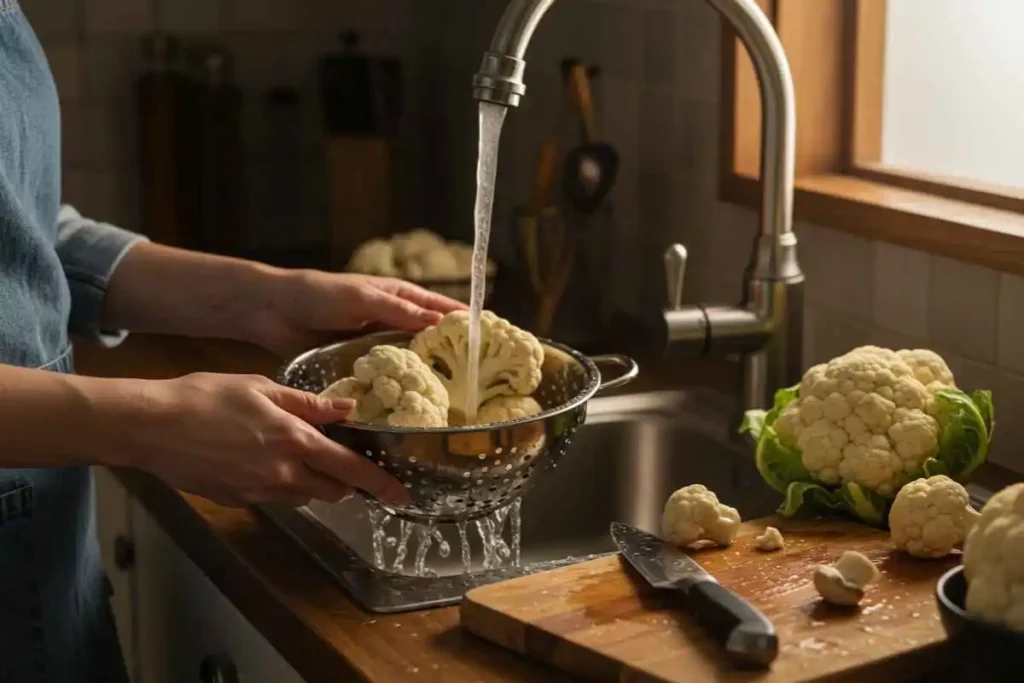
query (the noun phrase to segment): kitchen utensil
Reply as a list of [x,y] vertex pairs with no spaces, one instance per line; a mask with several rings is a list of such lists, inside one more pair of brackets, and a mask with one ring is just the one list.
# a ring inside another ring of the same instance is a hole
[[982,621],[968,614],[965,609],[967,587],[962,566],[956,566],[941,577],[936,587],[936,599],[944,628],[949,637],[950,661],[958,671],[958,680],[964,683],[987,683],[991,681],[1024,681],[1024,633],[1014,632],[1006,628]]
[[[658,591],[630,576],[620,557],[612,556],[471,591],[461,605],[461,625],[476,635],[546,663],[585,680],[642,683],[750,683],[903,683],[916,680],[935,680],[934,672],[942,670],[945,638],[933,592],[938,578],[957,562],[957,558],[921,561],[893,549],[887,532],[848,522],[770,518],[743,523],[732,547],[701,549],[693,555],[703,568],[772,619],[781,647],[770,671],[755,672],[734,668],[705,630],[685,613],[685,603],[670,591]],[[844,550],[859,550],[883,570],[858,608],[839,608],[822,603],[813,586],[812,575],[817,564],[834,562]],[[768,524],[779,528],[786,539],[785,550],[764,554],[755,549],[755,539]]]
[[[430,429],[397,428],[345,422],[324,427],[326,435],[357,453],[362,453],[403,482],[411,493],[412,503],[402,508],[385,506],[393,514],[408,519],[443,522],[477,518],[509,504],[528,490],[535,473],[552,468],[567,450],[577,429],[585,420],[587,403],[594,393],[627,384],[639,373],[634,360],[617,354],[589,358],[564,345],[542,339],[545,351],[541,383],[534,395],[545,411],[529,418],[492,425]],[[335,381],[351,374],[354,361],[379,344],[407,345],[412,335],[402,332],[374,334],[326,346],[304,353],[284,366],[277,377],[282,385],[318,393]],[[623,371],[618,377],[604,381],[598,365],[615,365]]]
[[242,125],[242,93],[234,78],[232,56],[223,48],[214,47],[204,50],[202,57],[203,77],[197,92],[196,129],[200,158],[196,172],[199,183],[199,210],[198,229],[200,238],[198,246],[202,250],[225,255],[238,255],[244,246],[245,212]]
[[597,141],[597,133],[589,79],[586,65],[577,64],[571,68],[570,76],[572,90],[577,109],[581,117],[584,134],[584,143],[568,152],[563,167],[562,185],[565,196],[576,209],[584,213],[593,213],[607,197],[616,179],[619,163],[618,153],[609,143]]
[[160,34],[146,35],[142,41],[143,67],[134,84],[139,122],[139,167],[141,202],[141,223],[146,234],[155,241],[172,246],[190,246],[182,234],[184,227],[191,224],[183,200],[178,175],[183,148],[179,143],[187,137],[182,133],[187,85],[181,66],[181,46],[175,38]]
[[655,588],[681,592],[685,597],[688,610],[707,627],[737,665],[767,668],[778,654],[778,641],[773,624],[759,611],[740,596],[720,584],[694,560],[685,553],[655,536],[629,525],[615,522],[611,526],[610,532],[613,540],[625,559]]
[[343,269],[358,246],[367,240],[386,235],[395,221],[394,210],[397,200],[393,181],[395,170],[394,156],[395,142],[401,111],[402,70],[395,59],[366,54],[358,49],[358,34],[349,32],[342,35],[343,50],[323,56],[320,65],[320,80],[323,117],[327,131],[327,166],[329,202],[329,241],[333,268]]

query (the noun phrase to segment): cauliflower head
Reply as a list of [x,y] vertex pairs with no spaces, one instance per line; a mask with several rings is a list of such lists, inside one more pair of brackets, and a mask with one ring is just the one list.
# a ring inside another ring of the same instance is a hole
[[996,494],[983,506],[979,519],[967,537],[964,548],[964,572],[968,587],[966,602],[967,611],[985,620],[1005,626],[1015,631],[1024,632],[1024,482],[1007,487]]
[[730,546],[734,540],[741,522],[740,515],[735,508],[722,504],[715,493],[702,484],[694,484],[679,489],[670,496],[664,507],[661,523],[663,537],[670,543],[680,547],[688,547],[699,541],[706,540],[721,546]]
[[373,348],[353,364],[353,376],[344,378],[326,388],[320,395],[335,397],[348,397],[356,400],[356,407],[349,417],[352,421],[399,427],[437,428],[448,426],[449,398],[444,386],[425,363],[412,351],[389,345],[380,345]]
[[536,400],[529,396],[498,396],[484,403],[478,411],[474,422],[480,425],[504,422],[522,419],[536,415],[542,412],[542,408]]
[[475,415],[483,404],[497,396],[526,396],[534,392],[540,384],[544,353],[544,348],[535,336],[489,311],[482,311],[480,323],[480,351],[475,405],[467,406],[469,359],[469,311],[457,310],[446,315],[439,323],[420,332],[412,340],[410,347],[433,371],[447,390],[452,410]]
[[994,414],[990,391],[977,391],[969,395],[956,388],[952,372],[937,353],[921,349],[895,351],[875,346],[863,346],[807,370],[799,385],[777,392],[773,409],[748,411],[741,430],[750,432],[757,442],[755,456],[759,471],[768,483],[787,496],[779,512],[789,516],[804,508],[824,512],[846,511],[873,525],[885,526],[889,506],[900,488],[917,477],[944,474],[962,482],[986,460],[994,426]]
[[932,477],[918,479],[907,484],[897,494],[889,513],[889,524],[892,541],[896,548],[908,552],[911,556],[919,558],[939,558],[947,556],[962,544],[980,515],[971,507],[968,493],[961,484],[944,475],[937,475]]

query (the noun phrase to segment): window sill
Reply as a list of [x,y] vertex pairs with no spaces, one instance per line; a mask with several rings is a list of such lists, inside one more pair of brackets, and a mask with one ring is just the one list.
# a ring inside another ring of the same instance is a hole
[[[794,219],[844,231],[870,239],[879,240],[1017,275],[1024,276],[1024,214],[996,209],[896,187],[847,175],[829,174],[801,177],[795,182]],[[752,177],[734,174],[721,180],[720,193],[722,200],[753,208],[760,208],[760,182]]]

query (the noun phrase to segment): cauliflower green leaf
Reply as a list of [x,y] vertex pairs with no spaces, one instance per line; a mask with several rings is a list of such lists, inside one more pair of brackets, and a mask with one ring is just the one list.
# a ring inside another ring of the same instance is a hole
[[833,516],[838,513],[852,516],[869,525],[884,528],[888,516],[889,502],[885,498],[867,490],[855,483],[848,482],[835,490],[811,481],[794,481],[786,488],[784,500],[777,512],[784,517],[805,516]]
[[936,393],[935,398],[941,416],[938,454],[924,463],[924,471],[927,476],[945,475],[959,482],[965,481],[987,458],[994,428],[994,408],[990,392],[979,390],[970,395],[958,390],[944,390]]
[[746,413],[740,428],[740,433],[749,433],[755,440],[755,462],[758,470],[767,483],[781,493],[786,493],[791,482],[810,480],[810,473],[803,464],[801,456],[798,451],[783,444],[773,426],[780,412],[798,396],[799,385],[777,391],[771,411],[751,410]]

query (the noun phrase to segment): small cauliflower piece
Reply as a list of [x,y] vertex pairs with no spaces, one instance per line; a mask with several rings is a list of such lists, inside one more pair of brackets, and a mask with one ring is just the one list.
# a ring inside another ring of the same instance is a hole
[[434,372],[447,390],[452,411],[475,415],[483,404],[497,396],[527,396],[533,393],[540,384],[544,353],[544,348],[535,336],[489,311],[482,311],[480,323],[481,340],[475,405],[467,407],[469,352],[469,311],[457,310],[446,315],[439,323],[420,332],[413,338],[410,347]]
[[764,552],[771,552],[783,550],[785,546],[783,537],[781,533],[776,527],[769,526],[764,529],[764,532],[755,539],[757,549]]
[[738,531],[741,521],[740,515],[735,508],[722,504],[715,493],[702,484],[693,484],[679,489],[670,496],[664,507],[661,523],[662,533],[667,541],[679,547],[687,547],[705,539],[721,546],[728,546],[732,544]]
[[968,535],[964,548],[964,572],[968,587],[966,602],[967,611],[987,621],[1024,633],[1024,482],[1007,487],[996,494],[982,508],[980,517]]
[[356,407],[349,417],[351,421],[399,427],[437,428],[448,426],[449,399],[445,388],[425,363],[413,351],[389,345],[380,345],[373,348],[353,364],[353,376],[344,378],[326,388],[320,395],[331,397],[348,397],[356,400]]
[[533,416],[542,412],[542,408],[536,400],[529,396],[499,396],[488,401],[481,406],[474,421],[476,424],[483,425],[517,420]]
[[816,589],[825,601],[835,605],[850,606],[858,604],[863,597],[865,587],[878,578],[879,572],[876,566],[864,555],[855,551],[845,551],[834,565],[820,565],[814,570],[813,581]]
[[969,495],[963,486],[943,474],[923,479],[918,479],[907,484],[898,492],[889,514],[891,538],[896,548],[908,552],[911,556],[919,558],[939,558],[947,556],[963,543],[968,533],[980,516],[970,505]]

